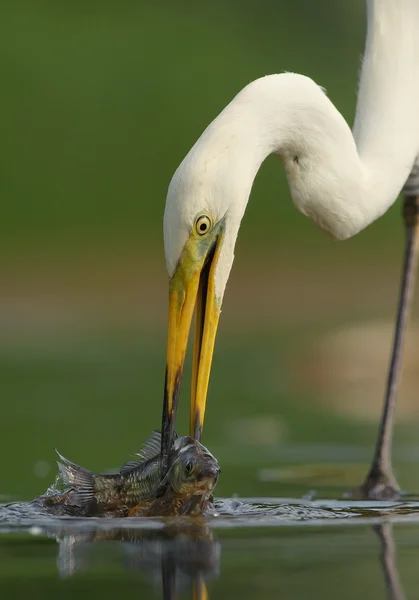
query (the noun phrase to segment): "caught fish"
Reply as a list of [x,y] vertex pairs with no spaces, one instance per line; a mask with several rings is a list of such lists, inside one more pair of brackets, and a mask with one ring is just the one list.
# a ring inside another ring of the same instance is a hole
[[144,514],[154,515],[161,514],[200,514],[206,509],[212,492],[217,482],[220,470],[217,460],[203,445],[190,437],[176,437],[169,454],[167,473],[163,479],[161,471],[161,432],[154,431],[139,454],[141,461],[128,461],[116,474],[101,474],[92,472],[69,461],[57,452],[59,458],[57,462],[62,480],[67,488],[63,493],[44,496],[38,499],[49,512],[79,516],[96,516],[101,515],[122,516]]
[[217,460],[202,444],[190,437],[185,437],[176,439],[169,453],[168,462],[168,471],[160,486],[155,499],[142,502],[129,511],[129,516],[160,516],[183,515],[200,515],[206,512],[212,500],[212,493],[217,483],[220,470]]

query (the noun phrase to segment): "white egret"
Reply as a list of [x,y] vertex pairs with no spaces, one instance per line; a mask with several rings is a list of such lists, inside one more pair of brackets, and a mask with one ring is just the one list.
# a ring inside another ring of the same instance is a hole
[[164,217],[164,237],[166,261],[170,280],[167,361],[162,448],[164,457],[171,440],[188,337],[194,310],[196,315],[191,404],[191,433],[199,439],[203,423],[214,344],[223,296],[233,262],[236,239],[255,176],[265,158],[272,153],[277,154],[284,164],[292,198],[297,208],[333,237],[341,240],[351,237],[385,213],[405,187],[404,213],[407,236],[403,282],[388,387],[376,451],[371,469],[360,491],[363,495],[377,498],[397,495],[398,487],[391,468],[391,437],[402,342],[414,269],[414,243],[419,185],[419,0],[368,0],[366,47],[362,65],[353,133],[342,116],[319,86],[307,76],[289,73],[266,76],[247,85],[206,129],[176,171],[169,186]]

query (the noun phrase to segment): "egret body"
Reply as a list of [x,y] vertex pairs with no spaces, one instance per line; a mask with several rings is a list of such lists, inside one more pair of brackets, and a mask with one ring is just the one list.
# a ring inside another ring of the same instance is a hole
[[[177,169],[169,186],[164,217],[164,237],[166,261],[170,279],[167,363],[163,428],[163,454],[167,452],[172,435],[187,341],[194,310],[196,315],[191,407],[191,433],[199,438],[203,423],[214,343],[222,301],[233,261],[235,244],[255,176],[266,157],[271,154],[277,154],[284,165],[292,198],[298,209],[334,238],[341,240],[354,235],[382,215],[394,203],[414,168],[419,154],[419,0],[369,0],[367,13],[368,25],[353,131],[322,89],[311,79],[302,75],[288,73],[266,76],[247,85],[206,129]],[[409,196],[416,196],[419,191],[419,177],[409,179]],[[390,463],[387,469],[388,479],[392,477]]]

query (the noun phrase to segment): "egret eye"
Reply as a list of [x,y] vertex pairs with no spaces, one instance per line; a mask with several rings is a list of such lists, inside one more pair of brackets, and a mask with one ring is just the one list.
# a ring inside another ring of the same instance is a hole
[[185,466],[185,470],[186,474],[190,475],[193,469],[193,465],[192,462],[188,462]]
[[212,225],[211,218],[206,215],[200,215],[196,220],[195,225],[195,229],[198,235],[202,236],[204,235],[211,229]]

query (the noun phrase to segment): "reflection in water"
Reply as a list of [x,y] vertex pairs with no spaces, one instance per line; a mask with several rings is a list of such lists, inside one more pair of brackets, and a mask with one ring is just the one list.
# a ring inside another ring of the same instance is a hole
[[[208,600],[208,593],[206,583],[209,579],[220,576],[220,564],[221,544],[205,521],[189,522],[171,523],[158,530],[147,530],[124,528],[107,530],[83,531],[74,531],[57,537],[59,548],[57,564],[60,576],[64,578],[90,568],[98,549],[97,543],[111,542],[114,550],[118,549],[118,558],[126,569],[145,574],[157,593],[165,600],[175,600],[183,593],[192,590],[194,600]],[[406,600],[400,580],[396,560],[396,550],[391,523],[387,522],[373,527],[380,540],[380,556],[383,577],[387,591],[389,600]]]
[[[217,516],[207,519],[186,517],[171,519],[96,519],[56,518],[38,511],[32,503],[11,503],[0,507],[0,533],[8,535],[21,531],[37,535],[47,535],[59,541],[57,566],[61,577],[69,577],[86,570],[95,582],[103,579],[103,573],[107,571],[110,552],[114,563],[123,566],[125,580],[127,572],[144,574],[159,596],[169,600],[177,600],[183,592],[192,592],[195,600],[208,600],[207,581],[219,576],[221,543],[213,534],[213,528],[231,532],[223,537],[225,567],[232,559],[235,565],[242,552],[246,553],[246,564],[258,565],[253,574],[250,568],[243,578],[257,589],[272,589],[273,581],[281,592],[290,563],[299,572],[309,566],[313,585],[307,585],[307,578],[296,582],[291,568],[290,581],[296,585],[294,599],[307,598],[307,587],[319,589],[312,598],[325,598],[335,583],[333,578],[323,577],[322,568],[335,564],[346,573],[353,568],[359,568],[359,553],[374,564],[381,560],[381,580],[386,587],[389,600],[405,600],[397,569],[396,550],[392,528],[394,524],[419,525],[419,503],[415,500],[401,503],[338,501],[325,500],[312,502],[276,498],[247,499],[225,499],[216,501]],[[373,588],[377,593],[373,597],[382,599],[382,593],[377,585],[375,568],[371,571],[369,562],[362,565],[362,573],[368,578],[374,578]],[[367,527],[378,535],[380,547],[363,533]],[[246,532],[246,545],[231,530]],[[317,539],[311,533],[314,527],[326,537]],[[227,567],[224,576],[227,583],[232,576],[232,570]],[[365,583],[362,576],[357,596],[362,598],[362,588]],[[246,583],[236,579],[234,584],[246,590]],[[327,540],[320,550],[321,539]],[[352,597],[341,593],[337,597]]]
[[154,531],[148,531],[126,528],[86,532],[74,532],[57,538],[59,545],[57,565],[61,577],[68,577],[89,567],[89,561],[93,558],[92,545],[98,542],[110,542],[120,553],[120,557],[126,569],[145,573],[155,589],[163,595],[164,600],[175,600],[181,593],[193,589],[194,600],[206,600],[208,596],[206,585],[206,580],[219,575],[220,552],[220,544],[204,521],[169,524],[164,528]]
[[[220,564],[221,544],[205,521],[189,522],[171,523],[158,530],[147,530],[124,528],[107,530],[83,531],[75,531],[58,536],[59,548],[57,564],[60,576],[64,578],[90,568],[98,549],[97,543],[111,542],[113,549],[118,551],[118,558],[126,569],[145,574],[157,593],[165,600],[175,600],[183,593],[192,590],[194,600],[208,600],[208,593],[206,583],[209,579],[220,576]],[[383,577],[387,591],[389,600],[406,600],[400,580],[396,560],[396,550],[391,523],[387,522],[373,527],[379,538],[381,547],[380,556]]]
[[393,527],[391,523],[388,522],[377,526],[374,529],[379,537],[381,544],[381,553],[380,557],[387,590],[388,594],[389,600],[405,600],[404,592],[401,584],[397,567],[396,551],[396,547],[393,534]]

